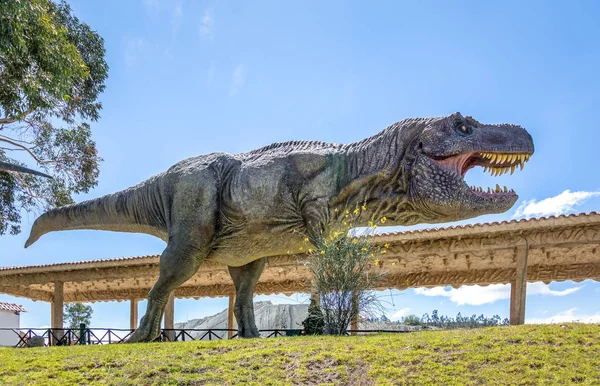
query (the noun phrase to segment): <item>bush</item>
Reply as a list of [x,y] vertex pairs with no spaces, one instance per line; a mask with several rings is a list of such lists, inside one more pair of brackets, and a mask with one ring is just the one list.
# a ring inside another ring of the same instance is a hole
[[307,266],[312,276],[313,291],[319,294],[321,299],[321,306],[324,316],[324,320],[328,333],[340,335],[346,333],[348,326],[352,319],[358,317],[359,312],[364,311],[370,312],[381,311],[381,305],[373,290],[385,274],[381,271],[377,255],[386,252],[372,245],[369,237],[356,237],[340,232],[334,232],[330,237],[317,240],[315,250],[309,250],[310,255],[307,261]]

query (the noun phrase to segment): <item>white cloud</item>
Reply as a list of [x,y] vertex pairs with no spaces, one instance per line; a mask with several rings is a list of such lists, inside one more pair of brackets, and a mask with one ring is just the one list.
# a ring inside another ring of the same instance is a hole
[[172,11],[172,16],[171,20],[172,26],[172,32],[173,36],[177,35],[178,32],[182,23],[183,17],[183,8],[182,1],[177,1]]
[[150,45],[147,40],[139,38],[130,38],[125,41],[125,61],[128,66],[132,66],[136,64],[138,56]]
[[523,202],[516,210],[512,218],[528,218],[536,216],[541,216],[556,215],[571,212],[578,206],[582,204],[587,200],[591,198],[600,196],[600,192],[588,192],[584,191],[572,192],[570,190],[566,190],[556,196],[537,201],[534,199]]
[[237,95],[244,84],[246,79],[246,70],[244,65],[240,64],[236,66],[233,72],[231,80],[229,95],[233,96]]
[[[510,285],[504,284],[495,284],[483,287],[478,285],[468,286],[462,286],[458,289],[452,288],[447,290],[443,287],[435,287],[430,289],[424,288],[415,288],[415,294],[427,296],[441,296],[448,297],[450,301],[458,305],[480,305],[492,303],[498,300],[510,299]],[[565,296],[574,293],[583,287],[577,287],[569,288],[561,291],[549,289],[549,285],[540,282],[528,283],[527,288],[527,295],[538,295]]]
[[403,308],[394,313],[389,319],[393,321],[400,320],[404,317],[407,316],[410,310],[410,308],[406,307],[404,308]]
[[205,9],[204,13],[201,19],[199,31],[200,33],[200,37],[204,39],[211,40],[213,39],[215,28],[215,23],[213,14],[211,9]]
[[572,308],[567,310],[546,318],[526,318],[526,323],[531,324],[540,324],[563,323],[571,322],[590,323],[600,323],[600,312],[593,315],[589,315],[575,314],[576,308]]

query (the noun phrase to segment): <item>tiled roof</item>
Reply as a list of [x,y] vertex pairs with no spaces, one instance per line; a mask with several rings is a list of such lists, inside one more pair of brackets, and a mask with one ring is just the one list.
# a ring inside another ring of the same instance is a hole
[[524,219],[517,219],[491,222],[468,224],[454,226],[440,227],[434,227],[414,230],[393,232],[381,232],[376,235],[378,236],[405,235],[413,234],[431,233],[448,230],[473,229],[485,227],[493,227],[502,225],[515,224],[536,223],[554,219],[569,218],[591,217],[600,215],[599,212],[592,211],[592,212],[576,214],[563,214],[556,216],[552,215],[552,216]]
[[27,312],[27,310],[20,305],[15,304],[11,303],[0,302],[0,310],[6,311],[23,312]]
[[[475,234],[479,231],[484,232],[493,232],[505,230],[515,230],[514,227],[531,226],[546,224],[550,227],[556,221],[572,220],[579,222],[600,222],[600,213],[596,212],[590,212],[588,213],[573,214],[524,219],[518,219],[507,221],[479,223],[444,227],[436,227],[414,230],[391,232],[379,232],[373,236],[375,240],[385,240],[392,238],[399,242],[403,242],[413,239],[425,239],[442,235],[440,233],[447,235],[453,235],[465,230],[472,230]],[[89,260],[70,262],[23,266],[0,267],[0,272],[5,271],[13,271],[11,274],[21,270],[27,271],[41,269],[48,271],[70,269],[84,269],[97,263],[102,263],[104,266],[113,263],[118,266],[129,265],[158,264],[161,255],[146,255],[144,256],[122,257],[118,258]]]

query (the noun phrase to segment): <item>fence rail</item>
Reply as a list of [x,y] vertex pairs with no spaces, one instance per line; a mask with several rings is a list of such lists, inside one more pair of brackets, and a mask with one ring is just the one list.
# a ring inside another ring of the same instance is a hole
[[[92,345],[124,343],[135,330],[131,329],[101,328],[89,328],[77,329],[65,328],[61,329],[39,328],[0,328],[0,331],[12,331],[19,339],[15,347],[24,347],[28,345],[28,341],[36,336],[44,337],[44,346]],[[158,337],[153,341],[160,342],[190,341],[199,340],[222,340],[232,331],[232,338],[238,338],[237,329],[214,328],[212,329],[162,329]],[[264,329],[258,331],[266,338],[304,335],[304,331],[300,329]],[[362,334],[385,333],[404,333],[412,331],[390,330],[347,330],[346,334],[349,335],[353,333]]]

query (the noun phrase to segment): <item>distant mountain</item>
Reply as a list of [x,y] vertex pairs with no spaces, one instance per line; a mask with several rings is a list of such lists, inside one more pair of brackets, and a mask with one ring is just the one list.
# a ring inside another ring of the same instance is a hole
[[[255,316],[256,323],[259,330],[288,329],[303,329],[302,322],[307,316],[308,312],[308,304],[274,304],[270,301],[254,302]],[[183,323],[175,323],[174,328],[187,330],[192,329],[227,329],[227,308],[217,314],[199,319],[193,319]],[[388,330],[407,331],[421,329],[417,327],[406,326],[391,322],[376,322],[361,320],[359,323],[359,329],[364,330]],[[188,333],[197,340],[206,333],[204,331],[192,331]],[[214,332],[222,338],[226,338],[227,332]],[[261,336],[267,336],[272,332],[261,332]],[[236,324],[233,328],[238,328]]]
[[[254,302],[255,318],[256,324],[259,330],[280,329],[303,329],[302,322],[307,316],[308,312],[308,304],[273,304],[269,301]],[[227,329],[227,308],[217,314],[200,319],[194,319],[184,323],[175,323],[174,329]],[[201,337],[206,332],[191,332],[190,335],[197,339]],[[227,337],[227,332],[215,332],[221,337]],[[272,332],[261,332],[261,336],[267,336]],[[236,323],[234,328],[238,328]]]

